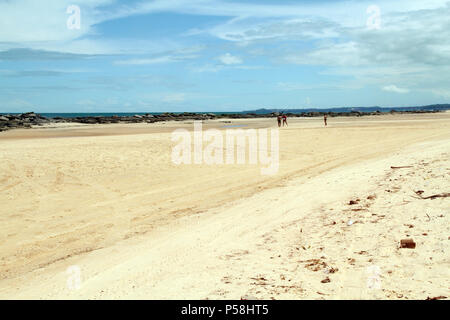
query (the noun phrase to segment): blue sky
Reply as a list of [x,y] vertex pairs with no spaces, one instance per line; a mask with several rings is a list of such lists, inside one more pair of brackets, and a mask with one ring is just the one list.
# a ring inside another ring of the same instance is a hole
[[[450,1],[443,0],[355,1],[310,0],[306,1],[256,0],[237,1],[219,0],[135,0],[131,1],[105,0],[14,0],[0,2],[0,112],[140,112],[191,111],[236,111],[263,108],[288,108],[362,106],[410,106],[450,102]],[[67,8],[74,5],[80,9],[80,28],[68,28],[75,25],[79,17]]]

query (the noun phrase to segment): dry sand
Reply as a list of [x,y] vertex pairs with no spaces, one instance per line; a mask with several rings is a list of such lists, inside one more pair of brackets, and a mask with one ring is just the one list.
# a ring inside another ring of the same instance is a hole
[[[429,297],[450,296],[450,283],[448,245],[450,241],[449,206],[450,198],[422,199],[414,192],[423,189],[422,197],[450,191],[450,113],[416,115],[391,115],[356,118],[331,118],[329,128],[323,128],[321,119],[290,119],[288,128],[280,130],[280,170],[276,176],[263,176],[256,165],[174,165],[171,161],[171,132],[178,127],[192,129],[192,122],[172,122],[147,125],[69,125],[64,127],[9,131],[0,134],[0,298],[77,299],[238,299],[246,295],[260,299],[369,299],[425,299]],[[238,124],[251,128],[273,127],[273,120],[255,120],[205,121],[205,129]],[[399,240],[412,237],[417,244],[416,249],[399,249]],[[73,269],[81,272],[81,288],[72,287]],[[391,170],[390,166],[412,166]],[[358,200],[355,205],[349,205],[349,200]]]

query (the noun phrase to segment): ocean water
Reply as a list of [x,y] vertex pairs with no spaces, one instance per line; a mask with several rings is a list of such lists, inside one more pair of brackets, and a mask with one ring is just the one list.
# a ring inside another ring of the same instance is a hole
[[[48,118],[53,118],[57,117],[62,118],[90,117],[103,117],[120,116],[127,117],[125,116],[144,115],[148,114],[155,115],[160,115],[164,112],[141,112],[123,113],[117,112],[119,113],[44,113],[36,112],[36,113]],[[242,112],[193,112],[191,113],[204,114],[218,114],[216,115],[223,114],[237,114]],[[176,114],[183,114],[183,112],[170,112]],[[4,113],[7,114],[22,114],[20,113]]]
[[[426,111],[439,111],[450,110],[450,104],[442,104],[438,105],[433,105],[417,107],[371,107],[351,108],[347,107],[339,108],[326,108],[292,109],[287,108],[283,109],[263,109],[243,111],[227,112],[203,111],[205,112],[188,112],[190,113],[203,114],[207,114],[207,113],[220,115],[221,114],[245,114],[249,113],[260,114],[268,114],[275,112],[291,113],[295,114],[313,112],[326,112],[347,113],[356,111],[367,112],[373,112],[378,111],[382,113],[386,113],[393,110],[400,111],[417,111],[421,110]],[[125,112],[107,113],[103,112],[95,113],[44,113],[36,112],[48,118],[53,118],[57,117],[64,118],[89,117],[102,116],[129,116],[150,114],[155,115],[163,114],[165,112],[131,112],[123,113]],[[170,112],[174,114],[182,114],[185,112]],[[9,114],[6,112],[0,111],[0,114]],[[10,114],[21,114],[19,113],[9,113]]]
[[147,114],[158,115],[163,113],[155,113],[146,112],[142,113],[38,113],[45,117],[50,118],[60,117],[61,118],[66,118],[87,117],[94,117],[98,116],[101,117],[122,116],[126,116],[143,115]]

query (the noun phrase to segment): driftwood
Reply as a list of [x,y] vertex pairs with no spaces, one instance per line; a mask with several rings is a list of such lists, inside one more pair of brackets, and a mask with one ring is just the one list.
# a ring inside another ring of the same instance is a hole
[[427,300],[438,300],[445,299],[448,297],[444,296],[439,296],[435,297],[427,297],[426,301]]
[[420,199],[432,199],[432,200],[437,198],[441,198],[450,197],[450,193],[447,193],[437,194],[425,197],[424,197],[420,194],[422,193],[416,192],[417,195],[419,195]]
[[391,169],[396,169],[407,168],[411,168],[414,166],[391,166]]

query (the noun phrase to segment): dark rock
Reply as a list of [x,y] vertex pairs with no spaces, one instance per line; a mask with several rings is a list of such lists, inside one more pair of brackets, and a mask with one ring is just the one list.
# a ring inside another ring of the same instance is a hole
[[80,119],[79,122],[86,124],[97,124],[98,122],[99,121],[95,118],[86,118],[84,119]]
[[10,121],[6,123],[6,126],[11,128],[18,127],[22,124],[22,123],[16,120],[10,120]]
[[20,116],[22,119],[25,118],[35,118],[38,116],[33,112],[28,112],[30,113],[25,113],[20,115]]

